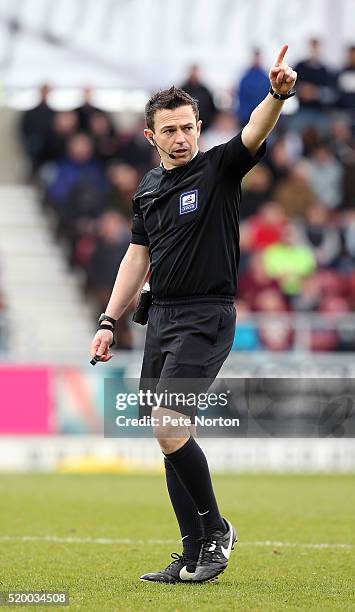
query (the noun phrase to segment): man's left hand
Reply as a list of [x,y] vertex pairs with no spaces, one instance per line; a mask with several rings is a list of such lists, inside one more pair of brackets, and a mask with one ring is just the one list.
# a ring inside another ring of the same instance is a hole
[[297,72],[292,69],[284,60],[286,53],[288,49],[288,45],[284,44],[279,53],[275,65],[271,69],[269,73],[269,77],[273,90],[278,93],[283,94],[287,94],[294,86],[296,82],[297,78]]

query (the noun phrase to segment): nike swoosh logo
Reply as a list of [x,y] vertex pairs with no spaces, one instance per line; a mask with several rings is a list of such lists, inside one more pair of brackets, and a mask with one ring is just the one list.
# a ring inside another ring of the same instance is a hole
[[227,549],[222,546],[221,547],[222,552],[226,559],[228,560],[230,556],[232,548],[234,541],[234,531],[230,523],[228,523],[231,531],[231,532],[229,541]]
[[208,509],[207,511],[202,513],[198,511],[198,515],[201,516],[205,515],[210,512],[209,511]]
[[181,580],[186,581],[190,581],[194,580],[195,576],[195,573],[188,572],[186,568],[186,566],[185,566],[180,570],[179,575]]

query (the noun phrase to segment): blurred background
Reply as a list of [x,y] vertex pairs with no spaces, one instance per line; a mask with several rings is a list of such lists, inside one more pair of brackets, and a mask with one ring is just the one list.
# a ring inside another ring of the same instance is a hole
[[[124,471],[160,468],[160,452],[153,440],[103,439],[103,379],[110,376],[122,381],[139,376],[145,329],[131,322],[133,305],[119,323],[114,358],[108,365],[89,366],[89,349],[99,313],[105,310],[119,265],[130,241],[132,197],[143,174],[160,161],[143,136],[145,102],[153,90],[176,84],[199,100],[203,129],[200,145],[203,151],[227,141],[246,124],[252,111],[269,90],[268,71],[284,41],[289,44],[287,60],[298,72],[297,96],[285,104],[283,115],[268,141],[267,157],[244,179],[241,212],[241,257],[237,306],[238,319],[233,350],[220,375],[231,377],[353,378],[355,369],[355,104],[355,6],[353,0],[294,0],[287,2],[181,0],[172,7],[172,1],[112,0],[0,0],[0,357],[0,470]],[[204,444],[219,450],[211,456],[211,468],[225,470],[350,470],[355,468],[354,444],[339,428],[318,439],[207,440]],[[341,406],[345,401],[348,421],[354,417],[354,394],[338,392]]]

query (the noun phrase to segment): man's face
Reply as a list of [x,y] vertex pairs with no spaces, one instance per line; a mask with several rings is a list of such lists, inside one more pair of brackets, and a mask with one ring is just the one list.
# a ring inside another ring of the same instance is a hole
[[319,59],[321,52],[321,45],[320,41],[316,39],[312,39],[310,42],[310,54],[313,59]]
[[[158,146],[158,150],[165,168],[170,169],[181,166],[189,162],[196,152],[201,129],[201,121],[197,122],[192,108],[189,104],[172,110],[165,109],[157,111],[154,116],[154,132],[149,129],[144,129],[144,134],[149,141],[154,140]],[[169,157],[169,153],[175,155],[175,160]]]

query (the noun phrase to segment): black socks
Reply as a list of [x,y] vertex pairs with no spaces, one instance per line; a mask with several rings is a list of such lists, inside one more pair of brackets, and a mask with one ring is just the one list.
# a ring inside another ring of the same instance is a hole
[[191,497],[183,485],[169,460],[165,458],[166,481],[169,494],[172,505],[179,524],[182,540],[184,555],[189,561],[197,562],[202,543],[203,533],[202,525],[195,505]]
[[[214,494],[209,470],[206,458],[202,450],[196,442],[194,438],[190,437],[188,441],[178,450],[164,456],[173,467],[183,486],[177,494],[177,498],[183,499],[186,501],[177,503],[178,512],[176,512],[174,502],[172,502],[180,525],[180,520],[178,515],[181,511],[180,505],[187,506],[187,492],[192,500],[200,518],[206,535],[210,532],[217,530],[226,531],[226,527],[223,519],[220,514]],[[192,512],[193,505],[190,501],[186,514]],[[184,487],[186,492],[182,491]]]

